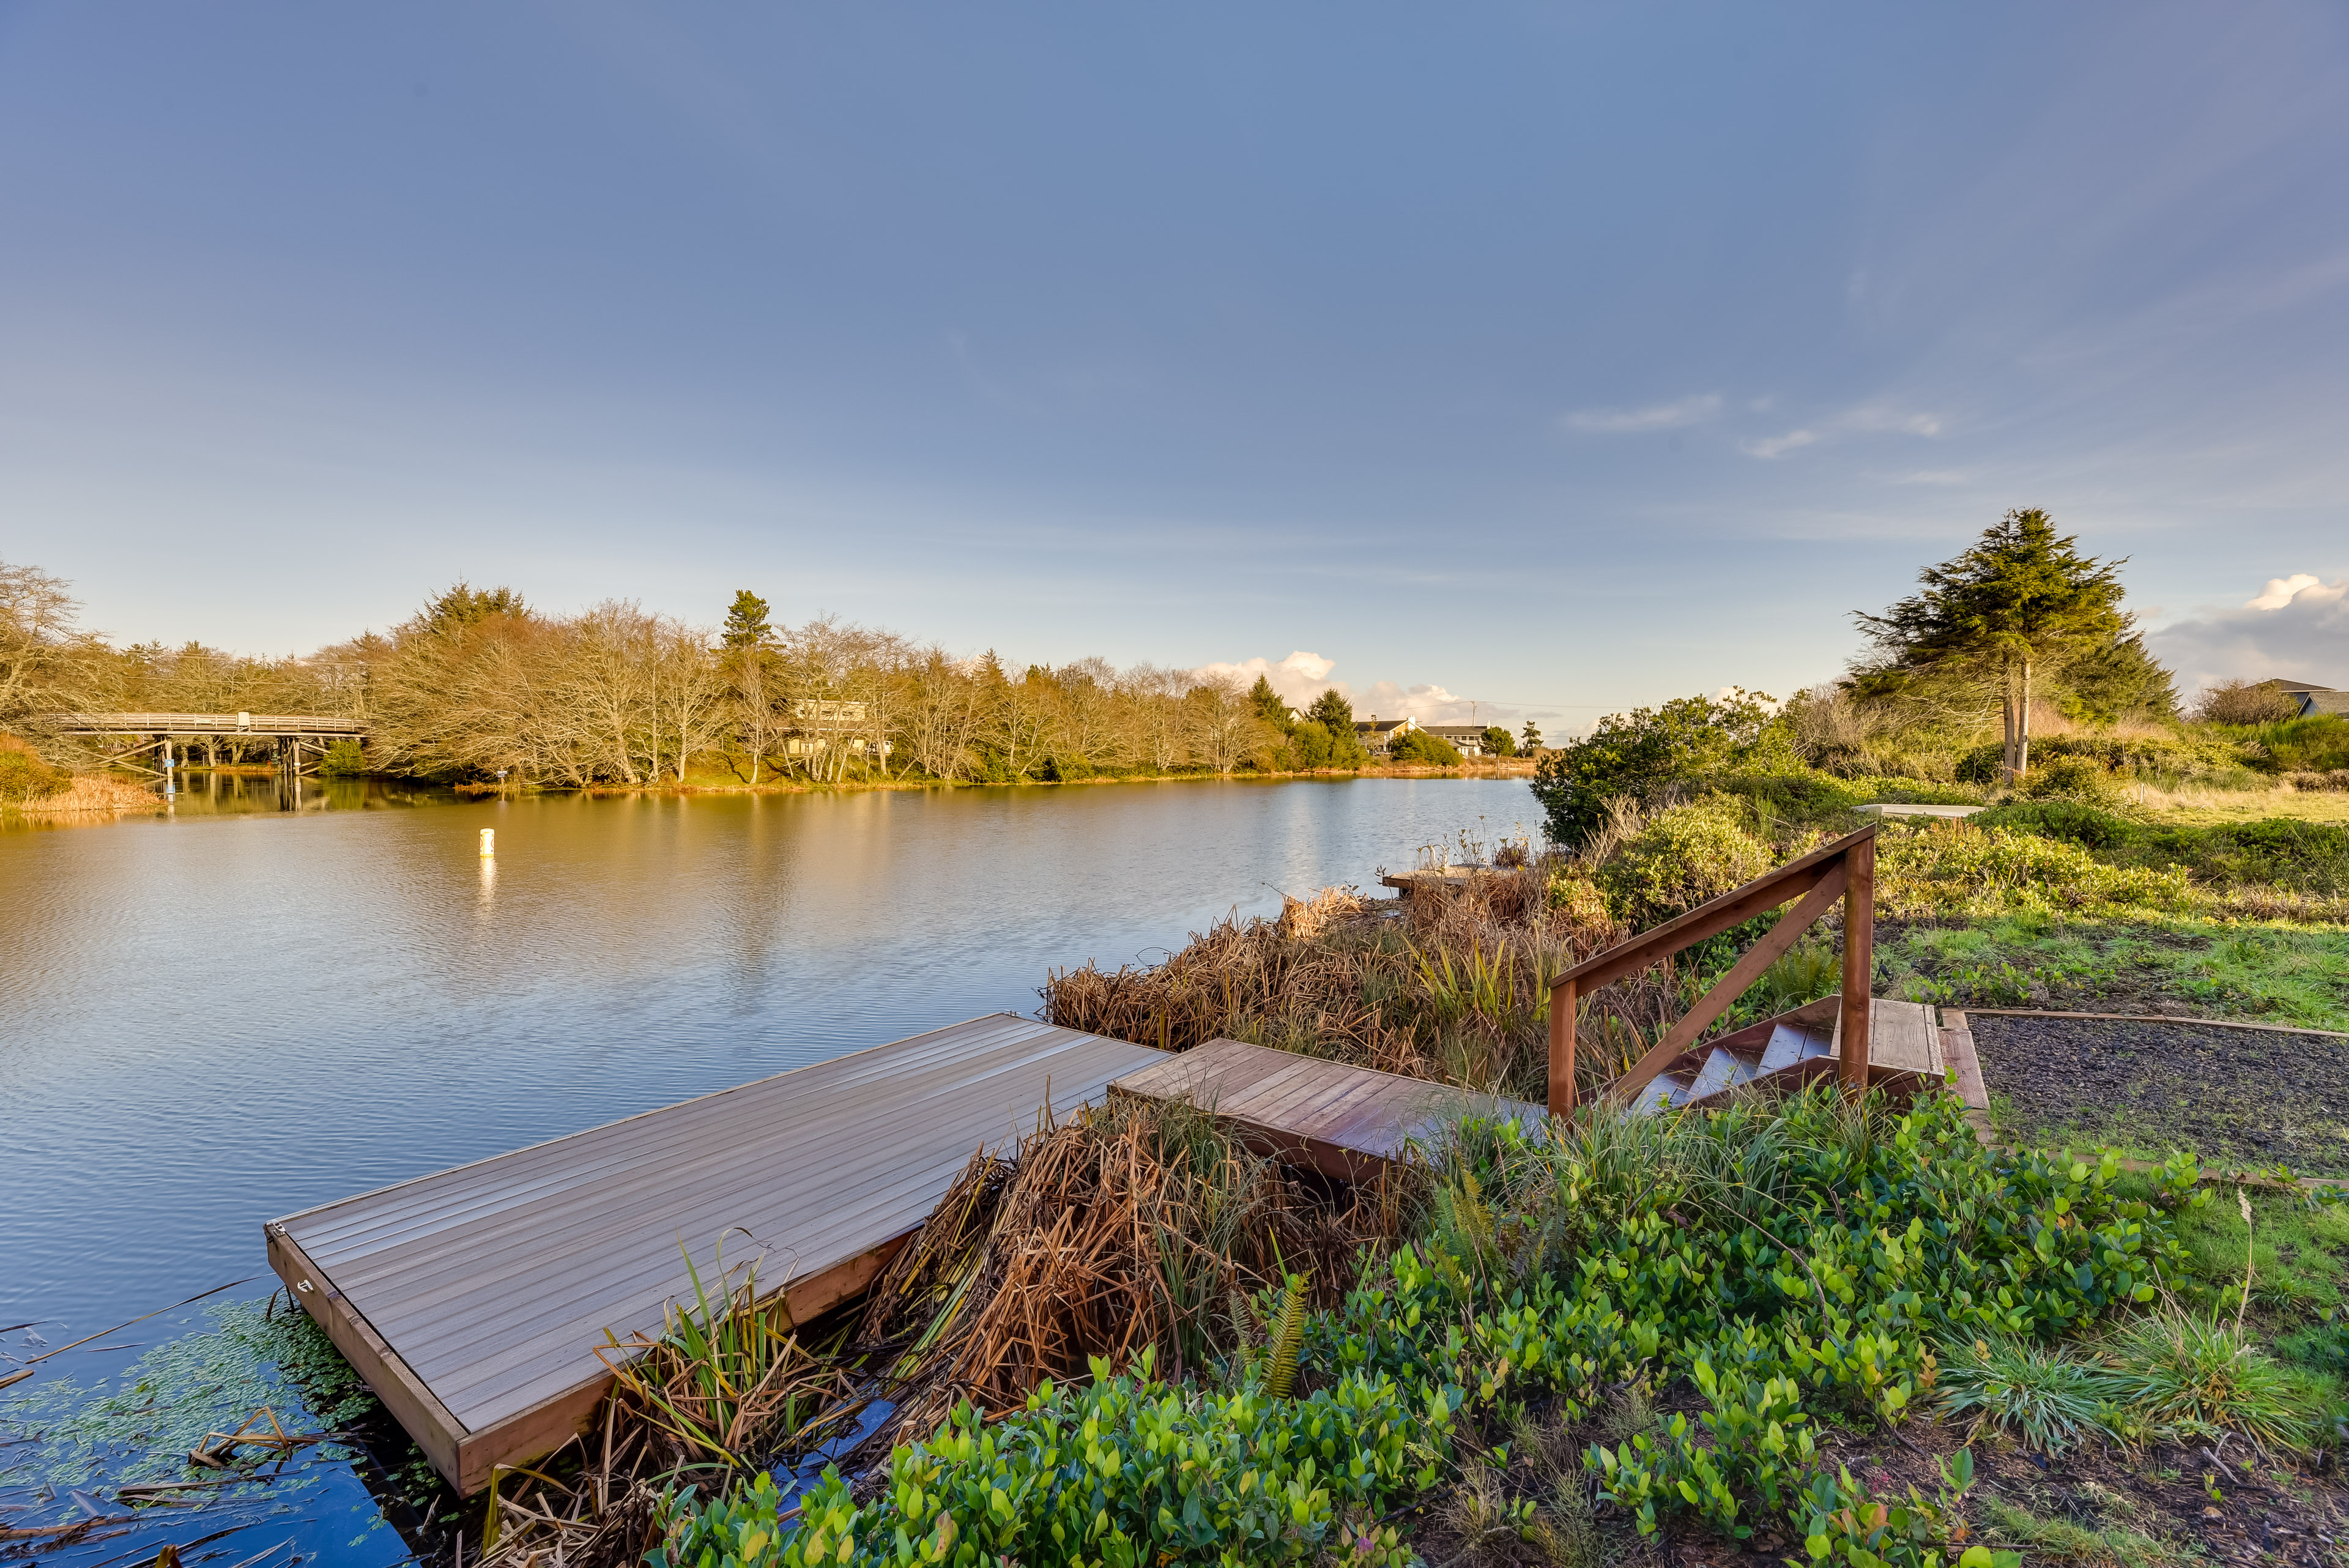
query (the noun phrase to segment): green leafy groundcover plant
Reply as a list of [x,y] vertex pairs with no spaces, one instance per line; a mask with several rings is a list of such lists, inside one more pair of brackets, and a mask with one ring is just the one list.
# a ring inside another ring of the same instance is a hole
[[1379,1517],[1450,1472],[1460,1423],[1508,1422],[1534,1407],[1578,1420],[1626,1383],[1692,1382],[1707,1407],[1586,1457],[1609,1499],[1650,1534],[1670,1515],[1692,1516],[1737,1539],[1775,1515],[1817,1563],[2004,1568],[2015,1559],[1966,1544],[1957,1503],[1972,1481],[1969,1458],[1950,1466],[1935,1496],[1880,1497],[1819,1458],[1823,1419],[1897,1424],[1935,1392],[1935,1343],[2007,1337],[2048,1342],[2119,1306],[2154,1299],[2158,1268],[2183,1256],[2168,1210],[2199,1201],[2189,1160],[2165,1168],[2148,1201],[2116,1191],[2117,1157],[2091,1163],[1983,1148],[1951,1096],[1931,1096],[1904,1115],[1847,1104],[1824,1088],[1785,1103],[1686,1118],[1600,1118],[1527,1131],[1509,1123],[1465,1123],[1441,1158],[1439,1196],[1423,1241],[1371,1264],[1340,1307],[1318,1315],[1306,1334],[1307,1397],[1271,1399],[1244,1365],[1228,1391],[1157,1382],[1146,1358],[1133,1373],[1040,1392],[1024,1410],[990,1425],[962,1410],[932,1440],[897,1449],[882,1495],[859,1505],[835,1473],[809,1493],[796,1525],[778,1524],[771,1482],[708,1503],[675,1499],[654,1568],[795,1568],[820,1563],[1300,1562],[1334,1551],[1365,1563],[1402,1563],[1409,1553]]
[[748,1568],[753,1564],[1051,1563],[1133,1568],[1167,1560],[1234,1563],[1308,1562],[1332,1547],[1373,1568],[1409,1563],[1392,1530],[1372,1522],[1388,1503],[1433,1483],[1437,1471],[1425,1457],[1414,1468],[1407,1452],[1452,1419],[1441,1389],[1417,1416],[1392,1378],[1354,1375],[1305,1398],[1276,1399],[1254,1387],[1223,1395],[1157,1382],[1146,1351],[1134,1376],[1113,1376],[1096,1360],[1094,1382],[1081,1388],[1042,1386],[1020,1414],[989,1427],[966,1404],[930,1441],[896,1449],[884,1496],[859,1506],[834,1469],[804,1496],[797,1529],[779,1527],[771,1479],[706,1506],[673,1501],[668,1539],[649,1559],[656,1568]]

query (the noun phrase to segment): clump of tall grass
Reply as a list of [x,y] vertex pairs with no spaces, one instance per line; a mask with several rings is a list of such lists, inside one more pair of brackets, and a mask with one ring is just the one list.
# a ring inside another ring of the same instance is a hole
[[2167,1304],[2122,1326],[2108,1345],[2113,1390],[2150,1428],[2172,1430],[2182,1437],[2211,1438],[2230,1430],[2262,1449],[2301,1449],[2307,1445],[2323,1406],[2323,1392],[2304,1376],[2275,1362],[2254,1344],[2238,1321],[2216,1312],[2206,1314]]
[[739,1284],[730,1282],[720,1262],[719,1285],[714,1296],[688,1251],[685,1257],[695,1300],[689,1306],[669,1303],[662,1333],[611,1335],[597,1353],[613,1373],[619,1394],[636,1402],[647,1425],[667,1439],[680,1465],[740,1469],[804,1440],[812,1426],[832,1424],[851,1390],[837,1367],[802,1346],[779,1293],[761,1300],[755,1264],[743,1270]]
[[1942,1409],[1952,1417],[1974,1416],[1978,1424],[1987,1424],[2019,1438],[2027,1446],[2054,1456],[2098,1428],[2123,1391],[2109,1368],[2070,1349],[2002,1336],[1942,1345],[1937,1386]]

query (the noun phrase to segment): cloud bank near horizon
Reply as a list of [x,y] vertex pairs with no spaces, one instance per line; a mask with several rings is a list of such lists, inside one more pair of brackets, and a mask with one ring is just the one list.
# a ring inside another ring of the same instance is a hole
[[1386,679],[1361,687],[1330,677],[1337,662],[1312,651],[1299,649],[1278,660],[1258,657],[1234,662],[1211,662],[1192,671],[1195,677],[1226,677],[1251,686],[1261,676],[1291,707],[1303,708],[1327,690],[1336,690],[1350,702],[1358,719],[1410,717],[1421,724],[1484,722],[1517,730],[1527,716],[1553,717],[1544,710],[1526,710],[1459,695],[1436,683],[1404,684]]
[[2297,679],[2335,687],[2349,687],[2349,576],[2326,585],[2316,574],[2303,572],[2270,579],[2260,592],[2234,608],[2207,608],[2147,634],[2148,646],[2177,676],[2182,695],[2188,696],[2221,680]]

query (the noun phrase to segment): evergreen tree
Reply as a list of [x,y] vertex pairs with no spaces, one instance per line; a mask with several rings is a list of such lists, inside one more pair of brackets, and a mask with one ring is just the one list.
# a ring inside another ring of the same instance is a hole
[[509,587],[502,587],[486,590],[473,589],[461,578],[449,589],[430,599],[421,614],[426,630],[437,635],[447,636],[461,632],[494,616],[523,617],[528,612],[520,594]]
[[764,645],[771,637],[769,603],[746,588],[739,590],[727,613],[720,635],[721,645],[731,651]]
[[1260,674],[1247,694],[1256,715],[1285,734],[1294,727],[1286,702],[1270,685],[1268,678]]
[[1519,742],[1520,751],[1532,753],[1539,750],[1544,742],[1541,732],[1533,721],[1529,719],[1525,722]]
[[1308,717],[1319,723],[1334,736],[1353,733],[1354,719],[1350,704],[1344,696],[1333,689],[1328,689],[1313,701],[1307,712]]
[[1314,701],[1307,712],[1308,719],[1320,726],[1330,736],[1330,765],[1343,767],[1356,766],[1368,760],[1369,754],[1357,732],[1350,704],[1335,688],[1327,690]]
[[1510,756],[1516,754],[1516,742],[1504,727],[1489,726],[1483,732],[1482,741],[1485,751],[1491,755]]
[[1855,618],[1883,655],[1883,663],[1862,678],[1939,673],[1987,673],[1997,684],[2003,721],[2005,775],[2010,782],[2029,766],[2029,711],[2035,680],[2112,650],[2129,638],[2134,618],[2122,611],[2118,570],[2127,558],[2105,562],[2078,553],[2075,536],[2059,536],[2044,510],[2012,511],[1963,554],[1920,573],[1923,592],[1892,605],[1880,617],[1858,612]]

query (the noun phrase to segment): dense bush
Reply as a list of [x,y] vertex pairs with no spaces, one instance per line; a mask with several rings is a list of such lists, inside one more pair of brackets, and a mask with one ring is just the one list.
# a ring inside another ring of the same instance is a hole
[[930,1440],[896,1449],[881,1495],[860,1505],[834,1469],[805,1496],[796,1527],[780,1526],[773,1483],[762,1473],[749,1490],[707,1504],[672,1499],[665,1542],[647,1559],[654,1568],[815,1568],[819,1564],[1059,1563],[1141,1568],[1174,1560],[1217,1563],[1309,1563],[1335,1552],[1367,1568],[1399,1568],[1412,1557],[1376,1521],[1391,1502],[1433,1482],[1433,1450],[1453,1413],[1442,1389],[1415,1406],[1392,1377],[1350,1374],[1304,1398],[1278,1398],[1253,1386],[1225,1394],[1156,1380],[1147,1352],[1134,1373],[1117,1376],[1097,1361],[1092,1381],[1080,1388],[1043,1386],[1014,1417],[988,1425],[967,1404]]
[[[2099,733],[2053,735],[2032,740],[2031,773],[2065,758],[2092,762],[2111,774],[2150,774],[2183,778],[2207,777],[2243,770],[2250,757],[2239,742],[2221,736],[2195,736],[2160,732],[2149,732],[2125,736]],[[1992,742],[1973,747],[1960,758],[1955,774],[1961,782],[1986,785],[2002,783],[2002,746]]]
[[368,769],[363,748],[357,740],[336,741],[326,750],[321,760],[319,770],[325,776],[355,776],[364,774]]
[[1772,716],[1767,695],[1733,690],[1724,698],[1691,697],[1603,718],[1588,737],[1542,756],[1531,786],[1547,815],[1549,835],[1557,844],[1577,847],[1604,821],[1609,801],[1619,797],[1644,798],[1667,784],[1732,772],[1802,771],[1785,724]]
[[1773,846],[1749,831],[1744,809],[1731,796],[1714,794],[1661,813],[1624,844],[1599,868],[1594,877],[1616,919],[1635,929],[1654,926],[1763,874],[1778,859]]
[[1439,736],[1417,729],[1396,734],[1390,745],[1389,755],[1392,761],[1446,766],[1459,766],[1464,760],[1459,751]]
[[2227,679],[2207,689],[2195,704],[2194,716],[2206,722],[2233,725],[2253,725],[2273,723],[2295,717],[2299,705],[2297,700],[2284,694],[2278,681],[2250,682]]
[[2023,833],[2087,849],[2110,866],[2160,870],[2181,868],[2201,881],[2223,887],[2262,885],[2327,895],[2349,894],[2349,826],[2280,817],[2199,827],[2177,826],[2073,800],[2005,802],[1970,819],[1977,829]]
[[1877,894],[1878,916],[1916,917],[1996,914],[2020,910],[2074,911],[2185,910],[2194,906],[2198,898],[2184,868],[2109,864],[2080,845],[2009,826],[1976,826],[1979,819],[1887,835],[1878,839]]
[[0,745],[0,805],[16,805],[62,791],[71,785],[71,775],[63,770],[51,766],[36,753],[19,744]]
[[2116,801],[2120,794],[2116,774],[2094,758],[2074,754],[2059,756],[2031,768],[2021,782],[2019,793],[2030,799],[2064,799],[2090,802]]
[[2349,767],[2349,719],[2333,715],[2318,715],[2261,727],[2250,739],[2257,753],[2255,764],[2271,773],[2324,772]]

